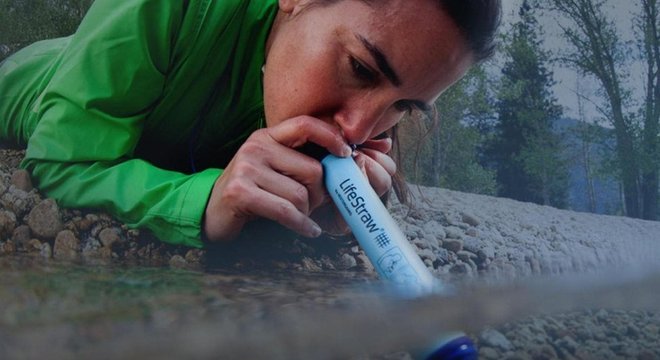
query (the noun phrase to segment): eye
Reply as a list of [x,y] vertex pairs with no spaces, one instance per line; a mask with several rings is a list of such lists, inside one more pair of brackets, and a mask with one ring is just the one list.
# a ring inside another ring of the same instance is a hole
[[409,114],[413,112],[413,111],[417,109],[417,107],[416,107],[408,101],[398,101],[394,103],[394,107],[397,111],[404,112]]
[[377,74],[368,67],[355,58],[350,55],[349,60],[351,68],[355,77],[363,81],[371,83],[377,79]]

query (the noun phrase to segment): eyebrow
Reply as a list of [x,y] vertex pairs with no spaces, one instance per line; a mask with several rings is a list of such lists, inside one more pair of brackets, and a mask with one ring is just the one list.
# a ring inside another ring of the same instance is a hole
[[[402,83],[398,75],[389,63],[387,58],[381,50],[367,39],[358,34],[354,34],[358,39],[374,58],[379,69],[394,86],[399,87]],[[426,113],[431,111],[433,107],[425,102],[417,100],[406,100],[421,111]]]
[[379,69],[391,83],[397,87],[401,86],[401,81],[399,77],[389,63],[388,59],[378,47],[362,36],[356,33],[355,35],[369,52],[375,60],[377,65]]

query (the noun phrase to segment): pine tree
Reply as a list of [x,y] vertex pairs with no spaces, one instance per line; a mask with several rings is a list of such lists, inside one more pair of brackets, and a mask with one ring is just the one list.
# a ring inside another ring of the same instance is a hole
[[502,76],[497,98],[498,122],[495,127],[495,135],[490,147],[490,158],[496,170],[500,196],[558,207],[565,207],[568,188],[568,171],[561,155],[559,138],[553,131],[553,122],[559,118],[562,112],[550,90],[553,84],[552,74],[546,66],[549,56],[541,47],[538,32],[539,26],[535,18],[534,12],[527,0],[524,0],[519,12],[520,19],[511,29],[506,37],[505,53],[506,62],[502,70]]

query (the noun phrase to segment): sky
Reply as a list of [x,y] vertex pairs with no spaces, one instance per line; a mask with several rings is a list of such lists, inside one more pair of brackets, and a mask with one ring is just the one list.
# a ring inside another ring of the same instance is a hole
[[[585,116],[587,121],[593,121],[598,118],[602,117],[594,104],[600,101],[596,93],[600,86],[592,79],[582,77],[573,70],[558,64],[550,67],[554,73],[554,77],[557,82],[553,89],[558,102],[564,109],[564,115],[578,119],[579,113],[577,90],[578,86],[581,91],[589,97],[582,101]],[[635,11],[635,2],[629,1],[609,0],[605,5],[603,10],[615,21],[621,38],[625,41],[630,41],[634,39],[632,15]],[[568,44],[562,37],[558,22],[563,20],[556,17],[537,13],[539,23],[544,33],[543,44],[545,48],[554,52],[569,50]],[[503,29],[506,29],[517,20],[517,13],[522,0],[503,0]],[[634,89],[634,97],[643,98],[643,89],[639,86],[643,77],[643,68],[638,64],[626,69],[631,75],[627,84]]]

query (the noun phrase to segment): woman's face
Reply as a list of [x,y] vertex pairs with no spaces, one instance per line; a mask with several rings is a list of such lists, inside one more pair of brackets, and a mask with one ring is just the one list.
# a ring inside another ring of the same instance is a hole
[[470,51],[452,20],[432,0],[395,0],[372,2],[360,0],[342,0],[330,5],[309,5],[310,0],[281,0],[279,12],[267,43],[264,83],[265,111],[267,126],[274,126],[287,119],[300,115],[310,115],[340,127],[348,143],[359,144],[393,127],[408,110],[428,108],[443,91],[462,76],[471,63]]

